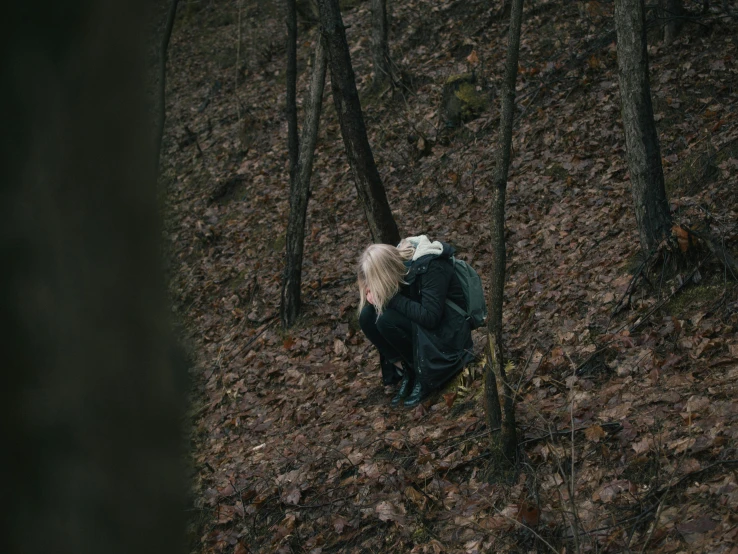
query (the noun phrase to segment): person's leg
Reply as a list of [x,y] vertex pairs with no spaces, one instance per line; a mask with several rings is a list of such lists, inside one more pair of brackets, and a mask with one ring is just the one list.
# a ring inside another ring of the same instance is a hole
[[389,309],[384,311],[376,322],[376,327],[382,337],[390,346],[395,351],[399,354],[403,362],[412,368],[413,364],[413,357],[412,322],[405,316],[394,310]]
[[399,362],[403,359],[402,356],[383,335],[380,331],[377,325],[377,317],[375,308],[370,304],[366,304],[362,310],[359,317],[359,323],[361,328],[365,335],[374,345],[383,357],[389,362],[394,364]]
[[413,366],[412,327],[411,321],[394,310],[386,310],[378,319],[373,306],[368,305],[363,308],[359,318],[360,326],[367,337],[375,345],[386,362],[390,364],[394,363],[402,377],[398,391],[391,401],[391,406],[398,406],[410,393],[415,383],[415,378]]
[[413,363],[413,355],[412,324],[410,320],[395,310],[385,310],[377,321],[377,327],[382,337],[402,356],[402,369],[403,377],[397,392],[390,402],[392,406],[397,406],[410,395],[416,381]]

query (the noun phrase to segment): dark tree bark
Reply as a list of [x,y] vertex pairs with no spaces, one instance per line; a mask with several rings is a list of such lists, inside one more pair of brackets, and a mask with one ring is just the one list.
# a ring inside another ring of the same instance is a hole
[[286,79],[286,113],[288,125],[288,150],[290,181],[291,187],[294,182],[298,158],[298,130],[297,117],[296,94],[297,63],[296,59],[297,45],[297,19],[296,0],[286,0],[286,21],[287,33],[286,48],[287,56]]
[[498,150],[492,192],[492,211],[491,228],[493,257],[489,303],[487,359],[485,383],[486,416],[489,429],[500,429],[500,434],[492,436],[492,449],[500,461],[506,460],[511,465],[516,463],[517,441],[513,399],[506,375],[502,339],[502,316],[506,263],[504,232],[506,188],[511,155],[512,131],[515,102],[515,86],[518,66],[523,0],[512,0],[508,47],[503,86]]
[[394,82],[389,51],[388,36],[388,16],[386,0],[372,0],[371,6],[372,10],[372,54],[374,74],[372,85],[376,90],[384,87],[387,82]]
[[315,146],[317,141],[327,63],[327,58],[322,38],[318,37],[314,58],[313,69],[308,97],[305,107],[305,117],[296,172],[291,184],[290,199],[290,213],[286,241],[286,259],[282,287],[280,313],[283,328],[293,325],[301,309],[301,278],[306,216]]
[[659,143],[653,113],[650,90],[645,21],[645,9],[643,0],[615,0],[615,12],[619,73],[619,83],[623,124],[625,133],[628,163],[641,246],[647,252],[652,252],[670,232],[671,218],[665,190]]
[[161,155],[161,147],[166,116],[166,69],[168,57],[168,48],[175,19],[179,0],[171,0],[170,7],[164,31],[161,39],[160,52],[159,82],[158,99],[158,107],[157,114],[158,118],[155,141],[157,168],[159,167]]
[[0,326],[3,330],[3,382],[0,388],[0,464],[4,470],[3,496],[10,502],[0,523],[0,552],[32,554],[166,554],[184,551],[185,484],[183,462],[186,437],[182,425],[187,369],[174,364],[160,261],[155,155],[146,87],[146,48],[143,42],[145,1],[39,0],[33,4],[11,3],[4,7],[5,24],[0,39],[5,65],[0,101],[10,115],[3,120],[5,138],[0,169]]
[[397,244],[400,238],[368,140],[350,57],[345,31],[337,0],[319,0],[318,4],[330,69],[332,94],[342,133],[345,148],[353,174],[357,191],[366,215],[370,231],[374,241],[390,244]]
[[665,21],[664,26],[664,43],[667,45],[671,44],[678,35],[684,23],[684,13],[683,0],[659,0],[661,14]]

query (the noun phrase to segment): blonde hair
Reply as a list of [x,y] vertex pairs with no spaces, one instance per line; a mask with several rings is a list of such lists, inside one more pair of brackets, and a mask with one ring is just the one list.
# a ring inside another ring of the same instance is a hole
[[398,292],[400,284],[404,283],[403,277],[408,273],[404,261],[412,258],[413,248],[408,257],[408,250],[398,248],[385,244],[372,244],[365,249],[360,258],[357,279],[360,297],[359,312],[367,304],[366,293],[367,288],[371,291],[377,315],[381,315],[388,301]]
[[398,245],[397,244],[397,249],[404,260],[412,260],[415,253],[416,248],[412,245],[408,239],[402,239]]

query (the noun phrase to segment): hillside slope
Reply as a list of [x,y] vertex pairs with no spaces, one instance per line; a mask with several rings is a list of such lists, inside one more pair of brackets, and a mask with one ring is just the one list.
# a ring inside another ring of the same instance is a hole
[[[517,480],[500,484],[486,461],[481,369],[476,363],[444,394],[411,411],[389,408],[392,391],[380,385],[377,357],[356,327],[355,261],[370,239],[348,166],[328,86],[309,203],[303,284],[306,311],[295,328],[281,332],[277,319],[288,202],[282,14],[269,3],[246,1],[183,5],[172,37],[163,183],[166,187],[166,230],[173,310],[185,326],[194,356],[192,551],[201,552],[388,552],[659,551],[736,552],[738,380],[738,293],[734,279],[701,245],[690,245],[691,264],[675,276],[657,274],[635,281],[640,263],[621,125],[611,3],[531,1],[525,7],[508,205],[508,275],[505,293],[505,344],[512,362],[522,459]],[[493,170],[506,27],[484,1],[422,0],[392,5],[391,53],[408,86],[363,100],[370,142],[402,235],[422,233],[451,242],[484,276],[490,265],[488,188]],[[738,244],[738,135],[737,46],[732,21],[715,11],[690,27],[669,47],[651,40],[652,90],[670,199],[677,224],[707,230],[734,253]],[[491,104],[481,117],[452,132],[438,124],[442,85],[449,76],[473,70]],[[370,79],[369,2],[354,1],[343,12],[359,88],[364,91]],[[298,98],[304,97],[316,28],[300,26]],[[466,57],[474,50],[479,61],[472,69]],[[475,351],[481,353],[484,336],[478,331]],[[433,146],[423,152],[417,145],[421,137]]]

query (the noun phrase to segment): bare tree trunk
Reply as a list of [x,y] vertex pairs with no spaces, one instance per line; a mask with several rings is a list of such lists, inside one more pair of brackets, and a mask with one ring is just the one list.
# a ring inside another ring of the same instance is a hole
[[491,275],[490,310],[488,329],[487,362],[485,380],[485,391],[487,422],[490,429],[500,428],[500,435],[493,435],[492,448],[500,459],[515,465],[517,445],[516,428],[512,394],[506,377],[502,340],[502,316],[506,263],[506,254],[504,232],[506,188],[511,155],[512,130],[515,102],[515,91],[522,20],[523,0],[512,0],[506,66],[503,87],[498,149],[492,194],[492,214],[491,225],[493,260]]
[[286,258],[282,289],[280,312],[282,324],[285,328],[293,325],[300,311],[301,303],[301,277],[307,204],[310,192],[310,184],[315,146],[317,141],[327,63],[327,57],[322,37],[318,37],[314,56],[313,71],[305,109],[305,117],[296,172],[291,184],[290,199],[290,212],[286,242]]
[[296,0],[286,0],[286,19],[287,35],[286,48],[287,56],[286,79],[286,112],[288,127],[288,150],[290,181],[290,186],[294,183],[298,157],[298,131],[296,97],[297,64],[296,60],[297,42],[297,19]]
[[337,0],[319,0],[319,9],[330,69],[332,94],[342,133],[344,144],[354,178],[356,187],[368,221],[370,231],[374,241],[390,244],[397,244],[400,238],[368,140],[357,89],[344,27]]
[[166,68],[168,57],[168,48],[175,19],[179,0],[171,0],[171,3],[165,28],[162,38],[160,49],[159,83],[158,100],[158,108],[157,112],[158,118],[156,133],[155,144],[157,160],[157,170],[159,166],[161,155],[161,147],[166,116]]
[[386,0],[372,0],[372,51],[374,75],[372,86],[377,90],[381,88],[389,81],[394,81],[392,72],[388,41],[388,17]]
[[671,44],[678,35],[684,23],[683,19],[684,13],[683,0],[660,0],[659,4],[660,12],[665,20],[664,29],[664,43],[667,45]]
[[146,48],[143,44],[145,1],[38,0],[31,6],[16,2],[3,7],[8,22],[2,36],[6,78],[0,88],[0,102],[12,115],[3,119],[7,140],[0,169],[0,326],[3,330],[3,382],[0,388],[0,463],[5,473],[3,495],[12,501],[0,522],[0,553],[117,554],[165,554],[184,552],[185,512],[184,446],[186,441],[182,421],[188,370],[172,362],[173,342],[168,323],[160,256],[155,153],[145,81]]
[[670,232],[671,218],[666,197],[659,145],[651,100],[645,24],[645,9],[643,0],[615,0],[615,10],[621,103],[630,177],[641,246],[647,252],[652,252]]

